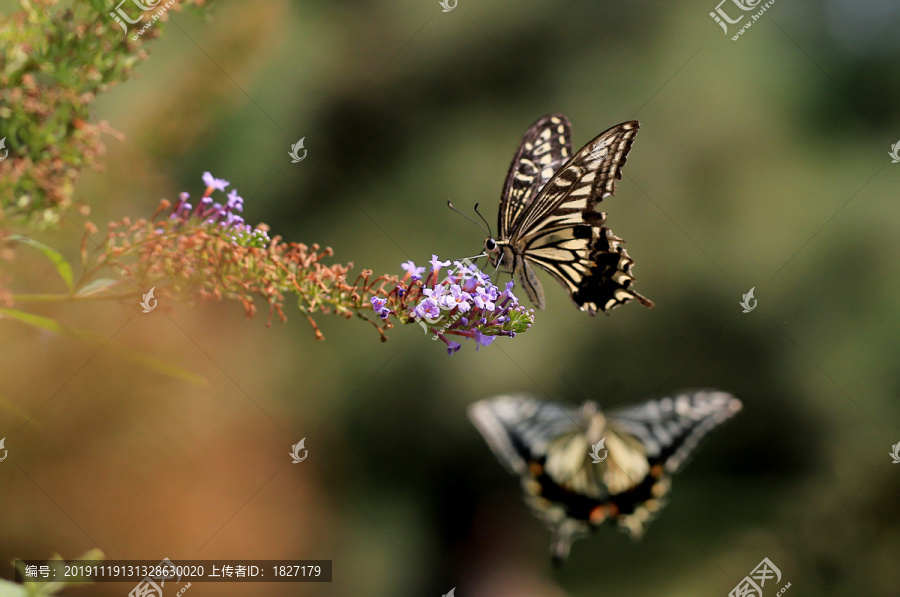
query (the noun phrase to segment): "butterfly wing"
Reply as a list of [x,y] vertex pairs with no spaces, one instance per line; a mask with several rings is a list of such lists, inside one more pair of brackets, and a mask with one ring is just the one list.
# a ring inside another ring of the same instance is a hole
[[[637,440],[626,435],[611,434],[607,428],[605,418],[594,403],[589,402],[579,409],[568,407],[522,395],[496,397],[475,403],[469,409],[470,417],[498,458],[510,472],[519,476],[526,502],[552,531],[551,553],[558,562],[567,558],[573,540],[588,534],[591,528],[618,514],[619,510],[613,500],[620,494],[625,494],[639,486],[649,472],[649,465],[642,447]],[[591,445],[603,438],[605,432],[607,459],[594,465],[590,456]]]
[[545,456],[551,443],[560,436],[578,430],[577,423],[581,416],[577,409],[539,400],[525,395],[507,395],[479,401],[471,405],[468,410],[469,416],[501,463],[513,474],[524,475],[529,474],[529,463]]
[[712,390],[681,392],[673,397],[666,397],[621,408],[610,412],[610,428],[618,433],[628,434],[638,439],[644,447],[651,463],[663,465],[668,474],[678,472],[703,438],[714,429],[743,409],[741,401],[728,393]]
[[[469,409],[469,416],[498,458],[509,471],[520,477],[526,501],[553,532],[551,550],[556,560],[561,561],[567,556],[572,542],[608,519],[637,538],[641,536],[647,524],[662,507],[670,486],[670,476],[679,469],[702,437],[741,409],[741,402],[725,392],[699,391],[646,402],[614,411],[605,417],[594,403],[589,402],[577,409],[524,396],[501,396],[475,403]],[[589,456],[590,446],[605,437],[606,457],[598,464]]]
[[620,243],[624,242],[605,226],[606,214],[594,209],[606,197],[612,195],[639,127],[638,121],[629,121],[611,128],[587,144],[542,187],[537,197],[522,206],[509,235],[509,243],[517,259],[515,265],[521,282],[532,301],[543,308],[543,297],[536,279],[525,267],[530,263],[542,267],[561,283],[579,308],[593,314],[600,310],[607,311],[632,299],[637,299],[648,307],[653,303],[631,289],[634,280],[632,272],[633,261]]
[[582,429],[587,423],[581,410],[535,399],[524,395],[501,396],[481,401],[469,406],[469,416],[501,463],[521,480],[526,503],[552,529],[554,536],[550,549],[558,560],[565,558],[574,539],[587,533],[589,526],[584,521],[570,517],[562,498],[573,490],[595,497],[587,499],[604,499],[604,494],[593,469],[584,464],[589,448],[588,439]]
[[572,157],[571,132],[571,124],[564,114],[552,114],[540,118],[527,130],[518,147],[509,169],[501,197],[498,219],[498,231],[501,239],[508,238],[517,220],[559,168]]
[[[651,519],[665,504],[665,499],[671,487],[670,476],[679,471],[695,450],[702,438],[741,410],[743,404],[731,394],[711,390],[707,391],[690,391],[613,410],[608,414],[607,445],[610,446],[610,437],[620,438],[641,446],[647,474],[640,475],[635,468],[625,476],[632,487],[620,492],[611,491],[619,513],[615,518],[619,526],[635,537],[640,537]],[[608,447],[611,460],[616,452],[613,447]],[[625,451],[629,458],[633,458],[633,452]]]

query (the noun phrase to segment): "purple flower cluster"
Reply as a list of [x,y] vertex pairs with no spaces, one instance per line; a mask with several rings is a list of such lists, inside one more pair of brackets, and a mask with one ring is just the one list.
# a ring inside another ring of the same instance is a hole
[[243,210],[243,198],[239,196],[235,188],[227,194],[227,201],[224,205],[214,201],[211,197],[212,193],[217,190],[223,192],[231,184],[227,181],[213,177],[210,172],[205,172],[202,178],[207,189],[195,208],[189,201],[189,193],[181,193],[177,202],[173,208],[169,219],[185,222],[195,218],[208,225],[216,225],[227,233],[232,241],[238,244],[263,248],[267,245],[270,240],[266,231],[246,224],[243,218],[237,214]]
[[[456,335],[476,340],[476,347],[490,345],[497,336],[515,337],[516,333],[529,329],[534,319],[533,310],[525,310],[512,291],[515,282],[509,281],[503,290],[494,285],[490,277],[471,263],[454,262],[454,267],[442,281],[437,282],[441,269],[450,265],[451,261],[441,261],[434,255],[430,262],[431,270],[421,289],[421,297],[409,315],[422,326],[447,344],[448,353],[452,354],[460,349],[460,344],[449,339],[447,335]],[[401,266],[408,273],[404,279],[421,280],[425,270],[410,261]]]

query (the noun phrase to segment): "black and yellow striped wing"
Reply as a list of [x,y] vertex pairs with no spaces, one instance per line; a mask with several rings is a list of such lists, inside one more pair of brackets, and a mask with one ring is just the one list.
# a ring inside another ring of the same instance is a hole
[[712,390],[697,390],[619,408],[609,413],[609,429],[619,434],[631,435],[640,442],[650,463],[663,465],[667,473],[676,473],[684,466],[702,439],[714,429],[743,409],[741,401],[728,393]]
[[521,140],[509,169],[501,198],[498,216],[498,229],[501,238],[509,238],[511,231],[515,229],[515,223],[550,179],[573,155],[571,140],[571,124],[564,114],[552,114],[539,119],[530,127]]
[[[635,538],[641,537],[647,525],[665,504],[671,485],[671,476],[681,470],[705,436],[742,410],[742,402],[729,393],[712,390],[693,390],[612,410],[607,416],[606,445],[609,451],[609,471],[605,480],[613,496],[611,503],[614,507],[616,524]],[[610,437],[627,442],[632,447],[621,451],[615,448],[617,441],[610,442]]]
[[[728,393],[713,391],[691,391],[618,409],[605,416],[594,402],[587,402],[580,409],[542,401],[526,395],[506,395],[480,401],[470,406],[469,416],[501,463],[521,480],[526,502],[553,531],[551,552],[558,561],[566,558],[572,542],[608,520],[637,539],[642,535],[648,523],[664,505],[671,486],[671,475],[680,469],[701,438],[740,410],[741,402]],[[590,450],[600,439],[605,441],[603,460],[595,463]]]
[[[638,121],[629,121],[610,128],[586,145],[552,175],[534,198],[523,192],[520,199],[510,203],[520,207],[507,236],[502,234],[515,257],[513,268],[530,299],[541,309],[544,305],[543,292],[537,279],[531,271],[530,263],[548,271],[567,291],[577,306],[593,315],[599,310],[605,312],[634,298],[647,306],[653,303],[633,290],[633,261],[621,244],[625,242],[606,227],[606,214],[595,209],[605,197],[613,194],[639,126]],[[501,208],[501,223],[506,219]],[[545,169],[540,176],[550,173]]]

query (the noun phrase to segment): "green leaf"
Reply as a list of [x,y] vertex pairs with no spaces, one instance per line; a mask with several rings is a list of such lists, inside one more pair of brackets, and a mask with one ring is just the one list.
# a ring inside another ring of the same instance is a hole
[[76,292],[74,296],[84,296],[99,292],[113,285],[117,284],[120,280],[106,278],[102,278],[93,281],[83,287]]
[[[104,345],[109,339],[90,331],[68,326],[52,319],[15,309],[0,308],[0,314],[27,324],[55,333],[71,337],[97,345]],[[119,348],[113,353],[158,373],[197,385],[204,386],[209,382],[203,377],[167,361],[125,348]]]
[[27,597],[27,592],[23,585],[19,585],[15,583],[0,579],[0,597]]
[[126,350],[122,354],[123,357],[160,374],[200,386],[204,386],[208,385],[208,381],[203,377],[167,361],[160,359],[134,351]]
[[4,308],[0,308],[0,314],[36,327],[59,334],[94,343],[98,342],[102,343],[107,340],[99,335],[89,331],[65,325],[53,319],[14,309]]
[[64,281],[70,293],[74,288],[74,284],[72,270],[70,265],[62,255],[54,249],[40,242],[30,238],[19,235],[9,235],[10,239],[26,244],[35,248],[42,252],[54,265],[57,271]]

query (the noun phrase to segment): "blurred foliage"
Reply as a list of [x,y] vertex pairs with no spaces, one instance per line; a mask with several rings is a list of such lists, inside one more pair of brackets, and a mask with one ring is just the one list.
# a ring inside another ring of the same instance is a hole
[[[5,138],[10,156],[0,163],[0,226],[7,220],[26,220],[32,226],[42,227],[58,223],[61,211],[69,207],[79,171],[86,166],[100,167],[99,158],[103,151],[100,135],[110,131],[106,122],[90,123],[90,108],[97,94],[128,78],[136,65],[148,57],[143,44],[159,36],[161,27],[155,27],[137,41],[122,36],[115,21],[104,16],[110,7],[105,0],[84,0],[65,2],[54,0],[20,0],[20,10],[0,17],[0,138]],[[182,5],[204,5],[206,0],[182,0],[172,8],[179,11]]]

